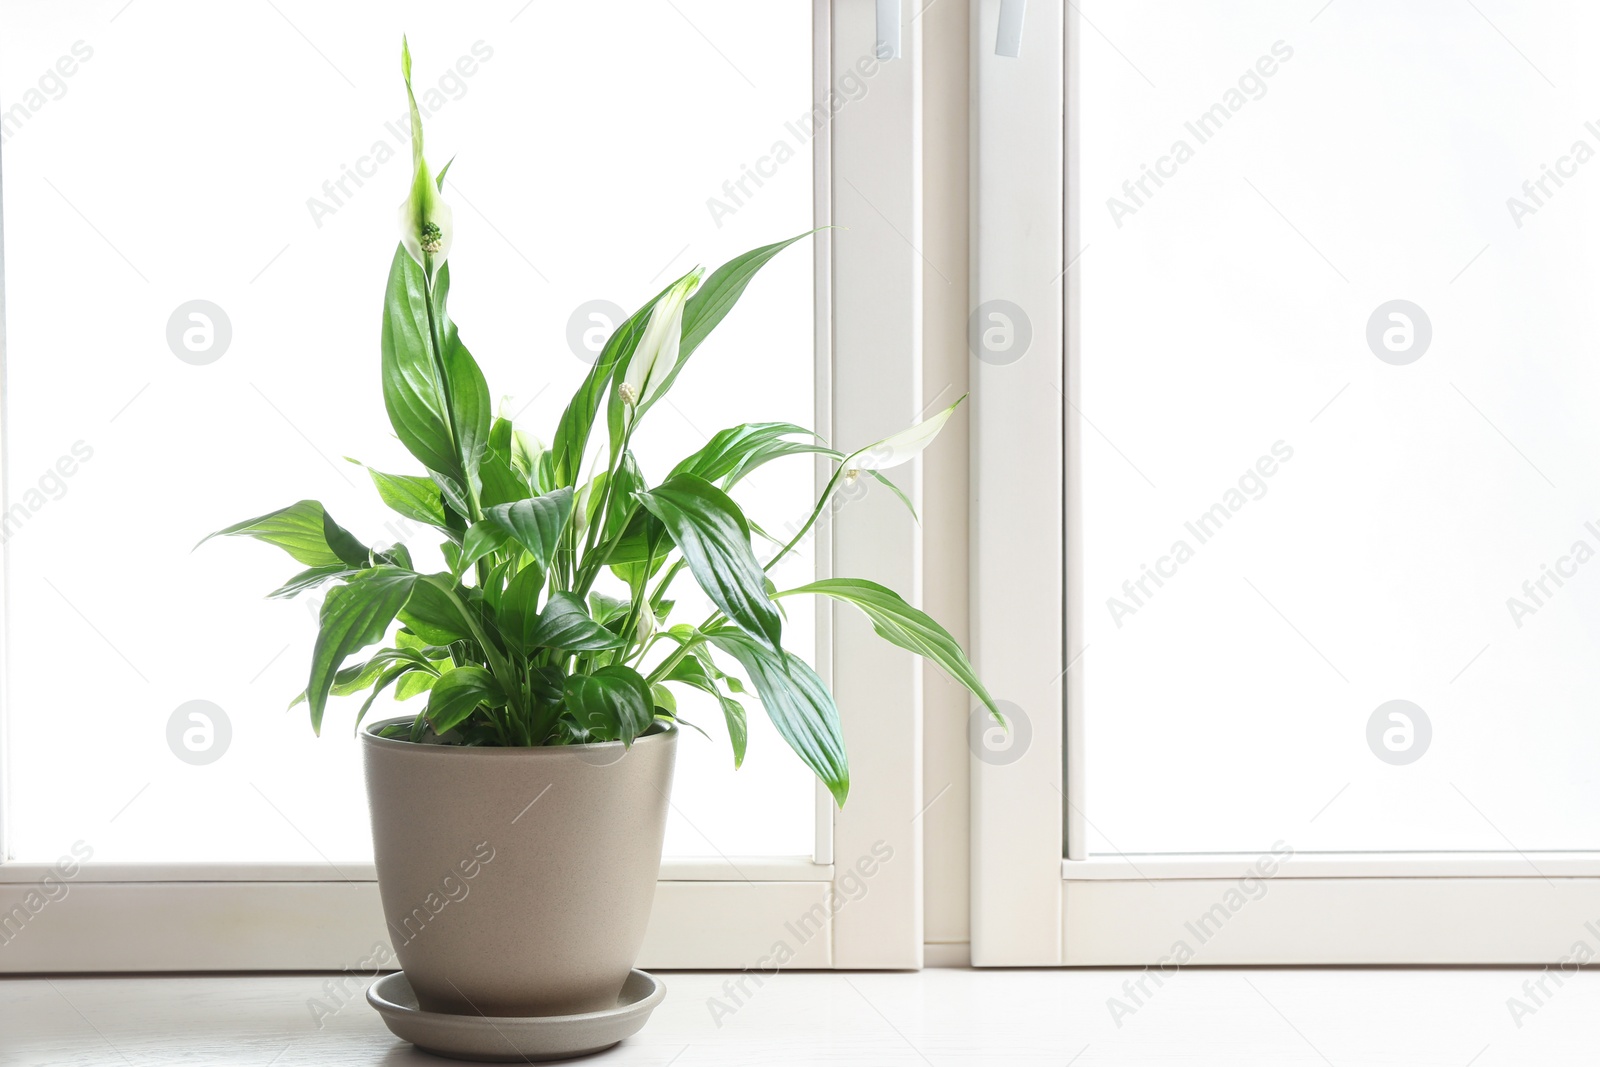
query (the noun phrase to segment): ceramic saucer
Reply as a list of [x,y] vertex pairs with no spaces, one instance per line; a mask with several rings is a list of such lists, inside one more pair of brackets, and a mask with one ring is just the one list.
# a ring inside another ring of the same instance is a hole
[[602,1051],[639,1031],[665,995],[665,984],[645,971],[634,969],[625,981],[615,1008],[581,1014],[537,1017],[491,1017],[423,1011],[403,971],[378,978],[367,990],[367,999],[395,1035],[425,1051],[452,1058],[483,1062],[521,1062],[563,1059]]

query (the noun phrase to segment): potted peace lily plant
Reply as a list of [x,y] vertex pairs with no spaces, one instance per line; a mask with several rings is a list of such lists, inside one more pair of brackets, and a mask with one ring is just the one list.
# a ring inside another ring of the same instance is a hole
[[[666,470],[633,451],[634,434],[762,266],[804,235],[749,251],[706,275],[697,269],[672,282],[615,330],[560,418],[548,447],[491,411],[489,387],[448,310],[452,213],[423,154],[423,134],[405,49],[401,58],[410,105],[414,174],[385,291],[381,339],[382,396],[395,433],[426,474],[369,473],[384,504],[437,535],[448,570],[419,571],[406,545],[374,549],[337,523],[320,502],[305,500],[214,533],[249,536],[282,548],[305,568],[269,595],[288,598],[328,584],[303,699],[319,732],[330,697],[365,693],[356,728],[381,694],[422,701],[416,714],[367,724],[362,736],[381,896],[400,962],[423,1010],[473,1015],[540,1016],[601,1010],[615,1004],[641,944],[658,872],[679,722],[675,692],[702,691],[720,705],[736,766],[746,754],[746,704],[752,692],[779,733],[843,805],[850,782],[838,711],[822,679],[783,645],[783,598],[828,596],[864,611],[883,640],[933,660],[995,709],[966,656],[943,627],[889,589],[864,579],[830,578],[779,591],[766,575],[810,533],[841,486],[880,473],[921,453],[955,408],[850,454],[834,450],[799,425],[769,422],[735,424]],[[835,471],[801,530],[758,558],[751,523],[729,493],[764,463],[799,455],[827,457]],[[687,577],[717,609],[693,625],[673,618],[672,587]],[[471,885],[461,903],[434,908],[431,901],[456,899],[451,883]]]

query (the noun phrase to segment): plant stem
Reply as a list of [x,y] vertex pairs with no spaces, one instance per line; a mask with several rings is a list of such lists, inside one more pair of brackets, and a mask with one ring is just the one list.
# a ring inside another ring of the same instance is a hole
[[846,468],[842,463],[836,470],[825,488],[808,520],[789,542],[782,547],[763,567],[764,572],[769,571],[792,550],[800,542],[816,523],[823,510],[828,504],[838,483]]

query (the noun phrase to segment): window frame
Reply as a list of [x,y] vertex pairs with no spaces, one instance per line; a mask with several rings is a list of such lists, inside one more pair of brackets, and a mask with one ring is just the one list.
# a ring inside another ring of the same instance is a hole
[[[975,361],[972,460],[974,494],[971,578],[973,640],[977,669],[996,694],[1024,710],[1029,736],[1001,760],[972,759],[972,959],[976,966],[1169,966],[1173,964],[1542,964],[1568,959],[1600,892],[1600,852],[1305,853],[1272,863],[1266,891],[1238,910],[1222,903],[1247,875],[1262,876],[1254,854],[1087,856],[1083,678],[1081,575],[1081,500],[1072,458],[1080,454],[1081,416],[1071,399],[1077,392],[1079,359],[1078,209],[1072,184],[1077,162],[1077,46],[1084,23],[1073,5],[1030,5],[1017,58],[997,54],[1002,6],[1016,13],[1016,0],[978,0],[973,15],[972,307],[1000,298],[1021,307],[1032,328],[1031,348],[1007,366]],[[1188,960],[1175,961],[1174,946],[1189,923],[1221,903],[1230,917]]]
[[[871,642],[866,624],[823,601],[817,611],[818,672],[833,685],[854,770],[849,804],[840,811],[820,783],[816,788],[817,836],[812,856],[663,861],[642,967],[766,969],[779,941],[794,952],[787,968],[914,968],[922,965],[921,837],[914,815],[922,805],[920,670],[913,657]],[[816,428],[828,438],[853,447],[900,429],[921,410],[921,264],[913,237],[920,232],[921,39],[916,20],[901,14],[903,57],[880,64],[869,92],[836,111],[814,143],[816,225],[815,250]],[[351,969],[388,944],[371,864],[336,875],[323,864],[90,864],[65,879],[69,890],[0,944],[0,973]],[[890,493],[855,501],[817,541],[819,571],[868,575],[918,600],[921,533]],[[814,0],[813,11],[814,99],[825,108],[837,73],[874,54],[879,30],[872,4]],[[0,693],[0,916],[53,871],[49,864],[5,863],[9,743],[5,695]],[[915,502],[920,496],[920,472],[904,467],[890,473]],[[4,674],[11,621],[0,598],[0,675]],[[820,921],[826,934],[795,943],[793,923]],[[869,893],[860,893],[861,870],[886,845],[893,859],[873,864]],[[0,284],[0,383],[6,363],[4,287]],[[830,472],[819,459],[815,485],[820,493]],[[3,221],[0,217],[0,280],[4,277]],[[4,420],[0,415],[0,456],[5,455]],[[0,544],[0,568],[10,564]]]

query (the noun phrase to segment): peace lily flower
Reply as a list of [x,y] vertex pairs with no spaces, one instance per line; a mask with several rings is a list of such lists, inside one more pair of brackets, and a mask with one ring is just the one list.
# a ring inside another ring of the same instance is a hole
[[439,195],[449,163],[435,179],[424,158],[421,117],[411,83],[411,58],[407,42],[403,36],[402,67],[409,103],[414,175],[409,195],[399,208],[401,240],[411,257],[429,273],[430,281],[433,269],[444,262],[450,249],[453,229],[451,208]]
[[851,476],[857,476],[860,470],[885,470],[912,460],[929,446],[966,396],[964,395],[949,407],[923,421],[863,449],[847,458]]
[[684,306],[701,281],[703,270],[697,267],[671,287],[655,304],[644,332],[628,365],[624,379],[618,389],[619,397],[631,408],[647,403],[661,390],[679,360]]

